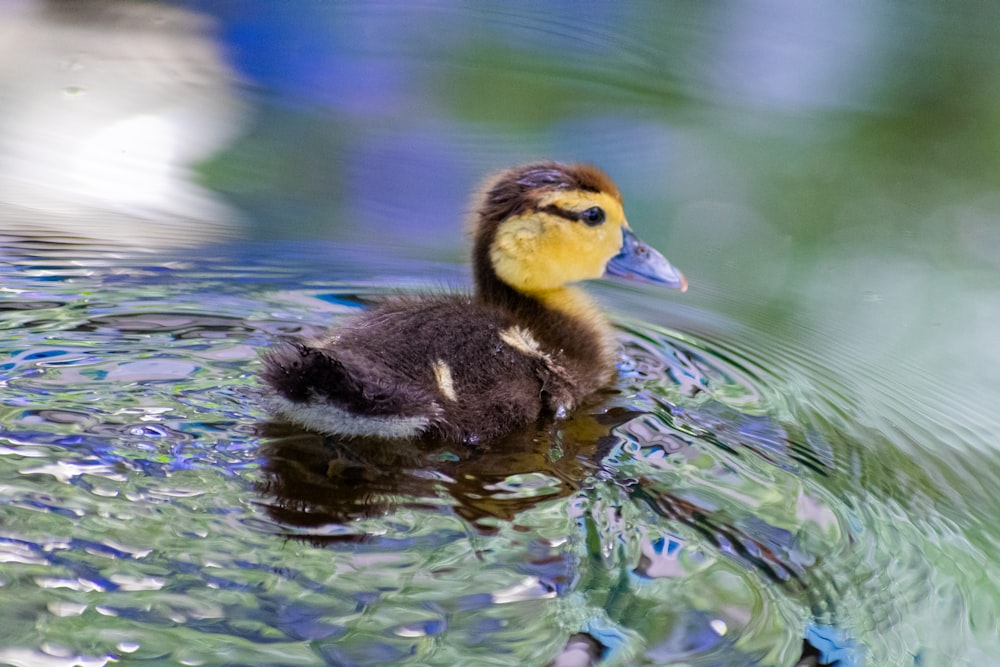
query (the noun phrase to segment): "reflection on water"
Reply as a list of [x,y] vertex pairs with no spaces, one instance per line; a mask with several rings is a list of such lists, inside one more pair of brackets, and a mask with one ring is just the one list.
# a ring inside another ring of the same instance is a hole
[[[408,506],[425,507],[441,502],[481,531],[494,532],[498,523],[510,521],[528,507],[574,494],[597,469],[611,444],[610,425],[626,421],[631,414],[621,409],[597,416],[584,414],[555,428],[540,431],[533,427],[481,448],[451,450],[428,444],[403,448],[396,444],[350,442],[295,432],[282,436],[273,425],[265,431],[268,443],[264,451],[268,481],[261,490],[278,498],[271,510],[274,517],[282,522],[309,526],[334,525],[338,532],[333,538],[367,539],[367,534],[348,536],[341,532],[354,519],[376,516]],[[321,542],[321,533],[312,531],[303,534]]]

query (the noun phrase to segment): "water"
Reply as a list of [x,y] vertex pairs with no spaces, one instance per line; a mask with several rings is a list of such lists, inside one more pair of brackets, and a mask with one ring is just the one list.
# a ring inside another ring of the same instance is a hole
[[[481,450],[361,451],[266,424],[254,375],[258,353],[270,341],[344,316],[374,293],[329,275],[321,283],[319,267],[275,270],[303,256],[292,248],[281,260],[251,252],[154,264],[92,260],[87,268],[23,261],[5,276],[7,328],[20,333],[5,339],[4,497],[4,587],[12,601],[3,657],[12,664],[120,659],[273,664],[413,662],[443,664],[476,656],[487,664],[551,659],[572,634],[585,631],[601,639],[615,661],[700,653],[707,660],[786,662],[801,646],[809,585],[800,541],[841,540],[844,532],[834,513],[805,491],[780,426],[768,418],[768,401],[749,370],[666,331],[634,325],[627,331],[622,384],[570,421]],[[350,255],[335,246],[324,250],[352,275]],[[397,267],[419,277],[427,269],[402,263]],[[286,285],[314,283],[291,294]],[[812,512],[795,516],[803,502]]]
[[[1000,83],[995,7],[970,1],[944,11],[931,3],[858,3],[823,9],[776,0],[751,11],[712,4],[545,5],[364,5],[304,2],[277,11],[263,3],[16,2],[0,10],[0,77],[0,578],[0,665],[587,664],[794,665],[806,655],[837,665],[982,665],[1000,655],[998,532],[1000,353],[995,343],[1000,307],[1000,168],[995,143]],[[476,182],[492,169],[539,157],[594,160],[617,179],[632,226],[685,272],[693,287],[684,295],[610,284],[591,287],[614,314],[622,346],[618,382],[565,421],[518,433],[487,447],[356,448],[267,421],[257,377],[260,353],[281,337],[313,334],[352,315],[383,293],[466,288],[461,220]]]
[[[890,434],[862,424],[881,412],[850,404],[801,351],[784,349],[782,369],[748,345],[622,319],[621,382],[571,419],[482,449],[360,450],[266,422],[255,377],[259,351],[280,336],[302,334],[350,315],[383,289],[345,280],[372,272],[364,247],[218,247],[209,258],[181,255],[165,263],[94,257],[86,261],[16,256],[4,273],[4,344],[3,517],[4,659],[8,664],[108,664],[112,660],[155,660],[186,664],[362,664],[543,663],[558,654],[573,634],[588,632],[615,664],[791,664],[801,655],[803,637],[826,638],[858,664],[904,664],[915,648],[931,662],[984,641],[970,626],[992,607],[966,577],[975,572],[988,580],[994,565],[968,532],[991,512],[955,497],[957,489],[926,471],[885,460],[886,437],[927,439],[916,423]],[[968,614],[967,635],[930,646],[905,631],[926,608]],[[396,259],[393,267],[418,281],[463,280],[457,268]],[[662,294],[605,287],[600,293],[663,311]],[[721,329],[706,312],[701,326]]]

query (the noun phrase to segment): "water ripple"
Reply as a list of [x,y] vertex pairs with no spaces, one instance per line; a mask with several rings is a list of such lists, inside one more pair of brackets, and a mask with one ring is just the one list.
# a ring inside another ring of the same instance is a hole
[[[986,646],[999,601],[975,582],[1000,575],[990,555],[999,544],[990,524],[992,467],[977,470],[962,452],[986,446],[982,419],[963,422],[949,403],[926,419],[910,388],[893,391],[891,378],[870,378],[841,372],[807,349],[688,312],[684,333],[627,320],[621,326],[620,381],[568,419],[518,433],[490,448],[367,448],[265,423],[255,378],[259,351],[279,336],[312,332],[356,310],[384,291],[375,283],[315,279],[262,255],[257,266],[225,257],[158,267],[96,262],[85,268],[38,262],[11,280],[0,327],[15,333],[0,344],[0,476],[5,520],[0,535],[0,581],[19,601],[45,601],[11,629],[40,646],[84,623],[116,637],[88,639],[113,659],[194,660],[217,638],[243,646],[236,659],[253,664],[273,648],[291,663],[378,656],[463,657],[486,643],[553,656],[577,638],[618,663],[795,664],[807,637],[867,651],[876,664],[902,664],[916,652],[929,665],[964,644]],[[928,600],[957,619],[949,639],[933,633],[934,613],[920,611]],[[852,354],[833,345],[826,352],[846,370]],[[903,629],[915,626],[940,640],[932,647]],[[72,643],[66,658],[90,653]]]
[[[625,353],[641,360],[625,364],[624,370],[655,386],[667,385],[664,402],[651,395],[648,408],[669,435],[652,435],[648,418],[634,440],[643,444],[642,453],[660,469],[674,461],[669,494],[645,500],[655,512],[696,525],[726,554],[752,564],[777,580],[804,576],[811,608],[822,618],[853,626],[879,664],[905,663],[905,646],[920,646],[920,638],[898,634],[895,628],[906,617],[906,627],[923,626],[931,634],[934,620],[914,613],[929,596],[950,609],[964,606],[953,588],[991,561],[981,547],[954,540],[1000,509],[989,490],[998,471],[993,465],[982,468],[984,439],[994,425],[967,438],[973,428],[953,416],[968,413],[972,423],[983,421],[973,405],[950,407],[947,420],[938,411],[922,409],[926,401],[911,387],[901,392],[891,384],[891,373],[875,372],[862,378],[870,386],[856,392],[857,377],[833,375],[828,349],[822,358],[791,344],[775,345],[773,340],[747,334],[747,342],[736,344],[715,337],[663,334],[662,344],[683,354],[667,354],[658,368],[648,362],[650,334],[636,336],[630,327]],[[677,474],[700,474],[676,456],[692,447],[711,445],[727,456],[726,467],[739,469],[737,488],[743,489],[760,471],[745,460],[746,451],[775,467],[763,477],[771,488],[784,485],[776,470],[791,472],[801,484],[794,541],[760,542],[762,533],[788,524],[786,518],[762,532],[763,504],[745,504],[760,492],[746,495],[740,503],[756,514],[747,521],[732,516],[713,529],[703,520],[720,512],[719,491],[731,484],[724,475],[712,474],[708,497],[701,489],[694,497],[679,484]],[[946,643],[916,649],[924,661],[984,640],[970,616]],[[811,538],[803,543],[802,517],[819,521]],[[661,382],[633,370],[633,366],[659,373]],[[707,372],[688,362],[693,348]],[[946,575],[941,569],[941,558],[955,562]],[[674,456],[656,456],[656,446],[672,442],[662,449]],[[753,360],[767,358],[767,368]]]

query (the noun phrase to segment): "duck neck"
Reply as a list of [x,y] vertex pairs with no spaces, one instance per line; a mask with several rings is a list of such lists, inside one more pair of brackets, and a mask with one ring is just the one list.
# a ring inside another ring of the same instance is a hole
[[519,292],[500,280],[492,271],[479,269],[476,276],[476,295],[480,301],[510,312],[516,320],[530,322],[532,333],[550,348],[563,354],[570,358],[612,368],[614,361],[614,336],[609,323],[592,298],[581,288],[570,286],[531,293]]

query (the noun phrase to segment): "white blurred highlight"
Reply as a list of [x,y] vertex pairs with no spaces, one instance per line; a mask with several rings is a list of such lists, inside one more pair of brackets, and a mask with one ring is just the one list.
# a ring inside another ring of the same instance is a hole
[[233,211],[212,193],[197,184],[191,165],[220,151],[239,132],[245,112],[233,91],[233,77],[212,39],[211,23],[198,14],[164,6],[82,0],[69,4],[16,0],[0,7],[0,233],[78,239],[151,249],[204,243],[238,235],[239,226]]
[[81,186],[81,194],[116,202],[141,203],[162,206],[166,203],[174,175],[172,165],[176,155],[177,131],[163,116],[140,115],[113,123],[82,143],[77,157],[76,178]]

